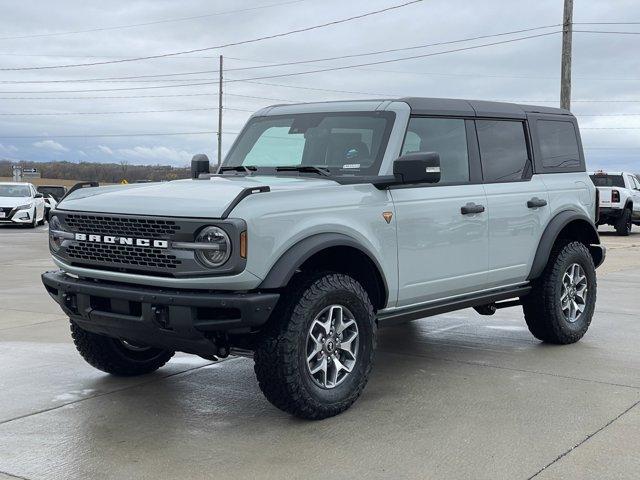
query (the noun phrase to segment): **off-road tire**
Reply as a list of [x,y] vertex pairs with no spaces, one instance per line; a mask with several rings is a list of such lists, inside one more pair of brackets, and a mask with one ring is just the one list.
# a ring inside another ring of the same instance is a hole
[[[533,288],[529,295],[522,298],[524,317],[530,331],[536,338],[544,342],[554,344],[569,344],[574,343],[581,339],[587,331],[591,322],[595,307],[597,286],[594,262],[586,246],[579,242],[566,241],[557,243],[553,249],[546,267],[540,278],[534,281]],[[570,323],[563,314],[560,301],[563,276],[569,266],[574,263],[581,266],[587,278],[587,297],[585,309],[576,322]]]
[[617,235],[622,236],[626,236],[630,235],[632,228],[632,212],[630,208],[625,208],[620,216],[616,222],[615,227]]
[[87,363],[104,372],[118,376],[136,376],[151,373],[164,365],[174,355],[173,351],[155,348],[138,351],[127,348],[120,340],[105,336],[92,333],[82,329],[71,320],[70,325],[73,341],[78,351]]
[[[373,364],[376,334],[376,325],[374,309],[364,288],[353,278],[345,274],[323,272],[316,275],[294,278],[291,283],[295,285],[283,295],[254,353],[255,371],[262,392],[273,405],[286,412],[304,419],[318,420],[334,416],[348,409],[360,395],[366,384]],[[323,309],[332,304],[342,304],[352,313],[359,329],[359,341],[357,361],[348,378],[334,388],[324,389],[313,381],[307,366],[306,343],[309,328],[314,319]]]

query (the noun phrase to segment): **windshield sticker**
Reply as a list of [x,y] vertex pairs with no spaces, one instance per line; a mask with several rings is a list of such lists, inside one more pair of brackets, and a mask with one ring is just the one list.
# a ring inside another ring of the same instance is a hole
[[342,169],[358,169],[360,168],[360,164],[359,163],[357,164],[347,164],[343,165]]

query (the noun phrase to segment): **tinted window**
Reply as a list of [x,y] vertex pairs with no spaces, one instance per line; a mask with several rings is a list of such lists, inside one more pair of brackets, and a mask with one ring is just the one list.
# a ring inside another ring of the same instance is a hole
[[506,121],[478,120],[476,123],[484,180],[488,182],[504,182],[522,179],[528,164],[528,151],[525,136],[524,123],[515,121]]
[[595,186],[600,187],[617,187],[624,188],[624,180],[622,175],[595,174],[590,176]]
[[429,118],[411,118],[409,124],[401,154],[420,152],[435,152],[439,154],[441,163],[441,176],[440,183],[457,183],[469,181],[469,165],[465,121],[461,119]]
[[537,128],[543,166],[549,168],[571,168],[580,166],[580,157],[578,143],[576,133],[574,126],[571,122],[541,120],[537,122]]

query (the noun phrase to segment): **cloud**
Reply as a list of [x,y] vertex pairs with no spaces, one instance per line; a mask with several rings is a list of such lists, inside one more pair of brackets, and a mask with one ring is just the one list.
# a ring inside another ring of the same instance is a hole
[[67,152],[70,150],[61,144],[53,140],[44,140],[37,142],[33,143],[33,147],[34,146],[38,148],[42,148],[52,150],[58,152]]
[[161,146],[148,147],[142,146],[137,146],[133,148],[119,149],[118,148],[117,153],[126,157],[139,159],[149,161],[156,161],[162,163],[180,163],[188,161],[191,159],[192,155],[183,150],[178,150],[173,148]]
[[99,145],[98,148],[101,151],[109,155],[113,155],[113,150],[107,146],[101,145]]
[[2,154],[9,155],[14,153],[18,151],[18,148],[12,145],[4,145],[0,143],[0,153]]

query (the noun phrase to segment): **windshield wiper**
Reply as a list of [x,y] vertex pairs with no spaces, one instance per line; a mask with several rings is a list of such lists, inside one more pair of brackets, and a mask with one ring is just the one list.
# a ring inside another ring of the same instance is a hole
[[252,174],[251,173],[256,171],[258,167],[254,166],[251,166],[239,165],[237,166],[223,166],[219,168],[219,172],[222,173],[226,171],[231,171],[244,172],[248,174]]
[[331,176],[330,171],[326,168],[309,165],[297,165],[293,166],[282,166],[276,167],[276,171],[294,171],[303,172],[316,173],[323,176]]

